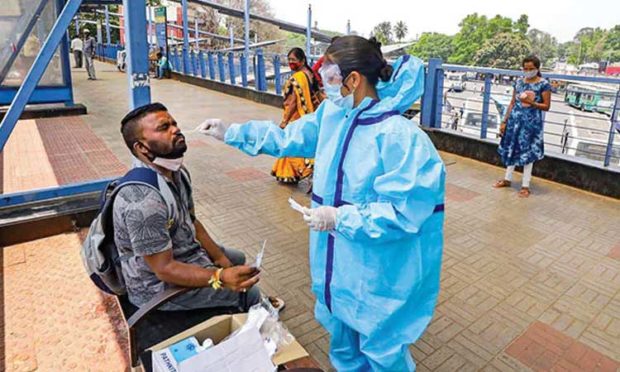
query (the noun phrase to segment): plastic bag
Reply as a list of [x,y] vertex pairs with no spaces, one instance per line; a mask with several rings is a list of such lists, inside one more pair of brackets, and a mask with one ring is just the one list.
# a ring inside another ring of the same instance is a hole
[[259,303],[251,307],[248,312],[248,318],[244,325],[224,339],[226,340],[249,329],[258,328],[270,356],[272,356],[280,349],[291,344],[295,338],[279,320],[279,316],[278,312],[271,304],[268,298],[263,297]]

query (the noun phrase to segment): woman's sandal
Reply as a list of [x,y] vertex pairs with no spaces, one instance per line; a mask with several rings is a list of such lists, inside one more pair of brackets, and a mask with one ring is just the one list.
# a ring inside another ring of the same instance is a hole
[[504,179],[496,182],[493,186],[493,188],[501,188],[510,187],[512,182]]
[[527,198],[530,196],[531,192],[529,188],[527,187],[522,187],[520,191],[518,193],[518,197],[523,198]]

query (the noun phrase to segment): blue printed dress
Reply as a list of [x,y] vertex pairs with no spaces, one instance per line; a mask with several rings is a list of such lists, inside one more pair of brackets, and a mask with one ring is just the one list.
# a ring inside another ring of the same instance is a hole
[[524,107],[522,103],[519,99],[519,95],[526,91],[533,91],[535,94],[535,102],[542,103],[542,93],[551,90],[551,86],[547,80],[543,79],[535,83],[527,83],[522,79],[518,79],[514,87],[516,96],[515,103],[506,126],[506,131],[500,142],[498,152],[504,165],[507,166],[523,166],[542,159],[544,155],[543,114],[541,110],[531,107]]

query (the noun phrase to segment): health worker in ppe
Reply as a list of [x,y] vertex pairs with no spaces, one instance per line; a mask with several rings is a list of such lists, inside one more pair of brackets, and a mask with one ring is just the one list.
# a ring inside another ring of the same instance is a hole
[[421,129],[400,115],[422,96],[424,84],[424,66],[419,59],[404,55],[391,66],[383,58],[378,41],[355,36],[339,37],[327,50],[324,64],[320,71],[328,99],[313,113],[306,115],[282,129],[268,121],[251,121],[245,124],[226,125],[217,119],[206,120],[199,128],[203,133],[220,139],[250,155],[267,154],[277,157],[290,156],[316,159],[311,209],[304,209],[304,218],[310,226],[310,260],[313,291],[317,299],[315,310],[316,319],[331,333],[330,359],[337,371],[412,371],[416,368],[407,346],[419,338],[431,320],[439,290],[443,239],[445,167],[431,141]]

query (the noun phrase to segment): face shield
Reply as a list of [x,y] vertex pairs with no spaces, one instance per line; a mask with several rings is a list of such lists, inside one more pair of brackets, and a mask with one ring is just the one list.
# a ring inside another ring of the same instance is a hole
[[330,101],[331,101],[337,105],[348,110],[353,108],[354,100],[353,92],[352,92],[343,98],[341,91],[345,79],[338,65],[334,63],[326,63],[319,69],[319,73],[323,82],[325,93]]
[[333,63],[324,63],[319,70],[319,73],[324,84],[335,86],[341,86],[343,82],[342,72],[337,64]]

